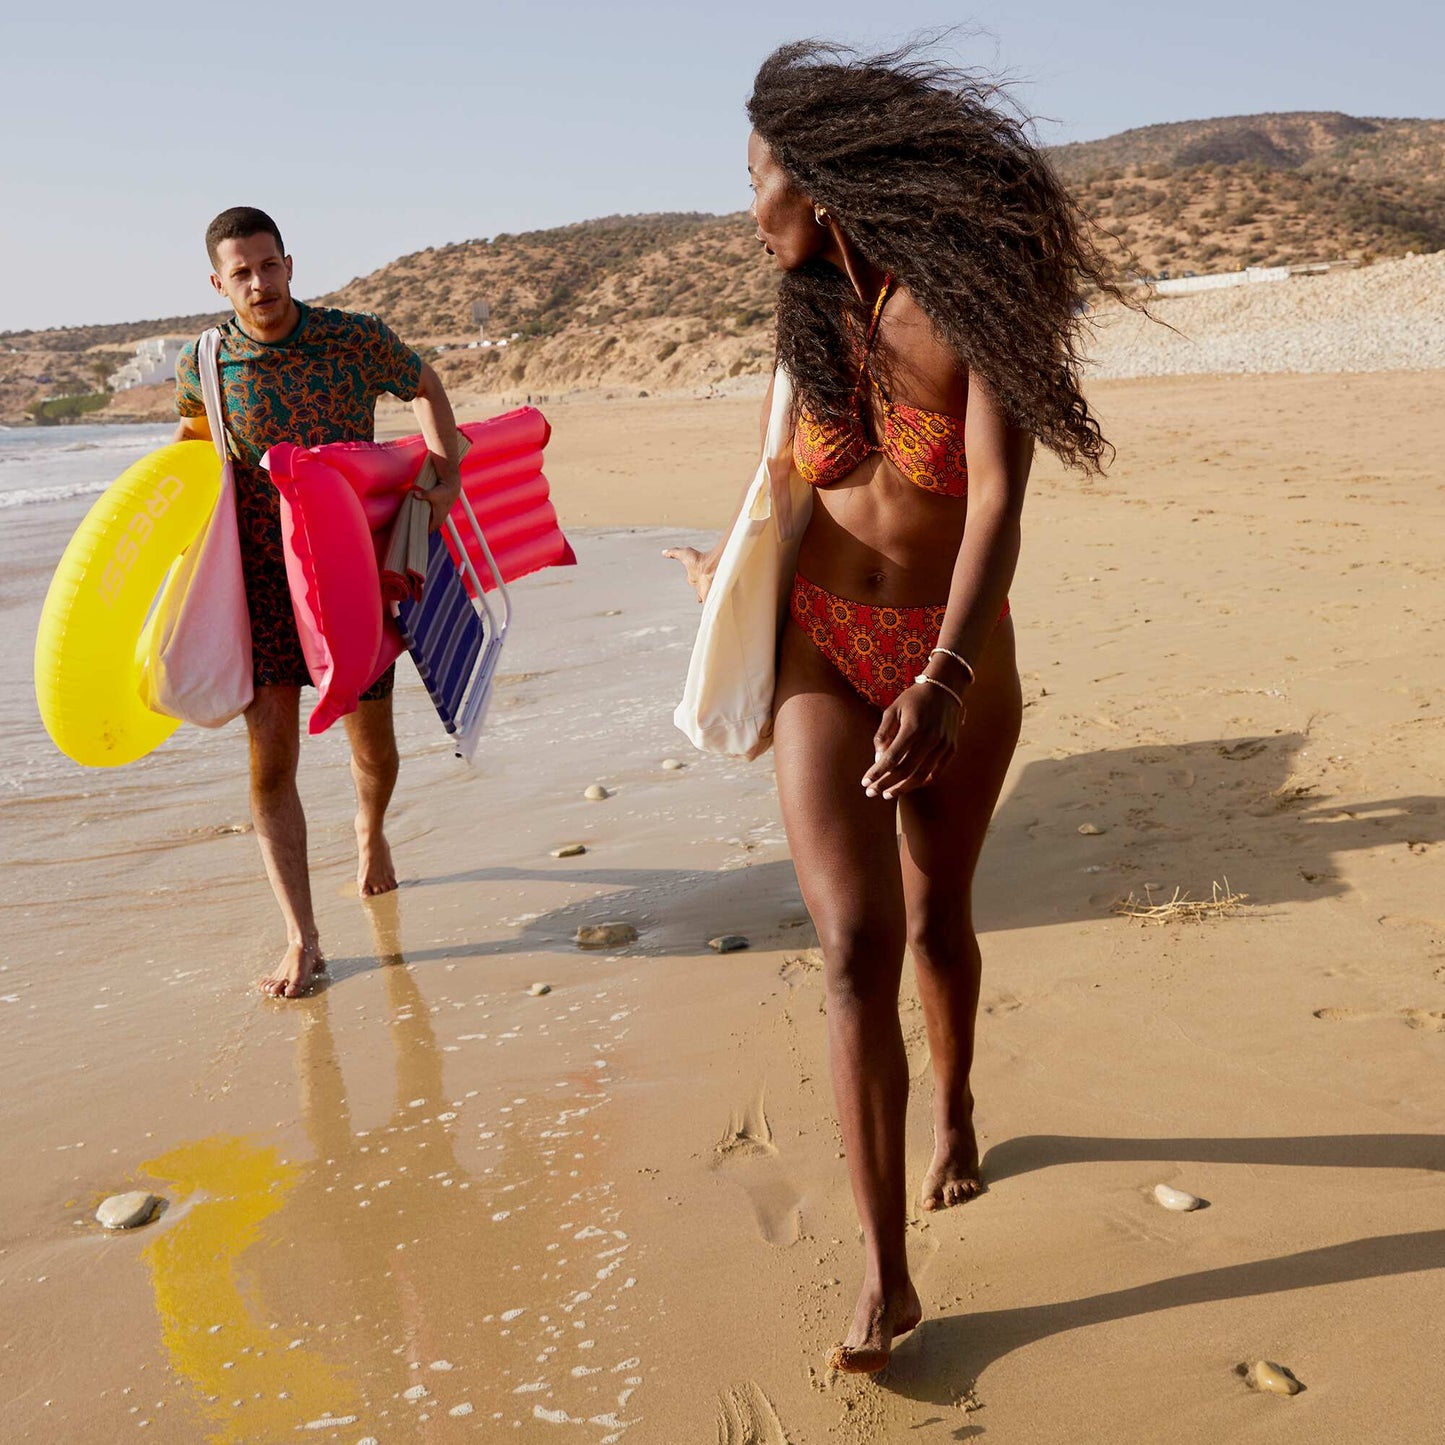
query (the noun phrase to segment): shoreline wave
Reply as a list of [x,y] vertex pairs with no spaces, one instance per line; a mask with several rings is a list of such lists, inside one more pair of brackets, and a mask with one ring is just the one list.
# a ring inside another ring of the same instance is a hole
[[0,491],[0,510],[16,507],[68,500],[76,497],[99,494],[112,484],[114,477],[105,480],[65,483],[50,487],[19,488],[9,491]]
[[60,502],[103,492],[127,466],[170,440],[171,426],[143,423],[121,429],[115,426],[13,431],[0,438],[0,510]]

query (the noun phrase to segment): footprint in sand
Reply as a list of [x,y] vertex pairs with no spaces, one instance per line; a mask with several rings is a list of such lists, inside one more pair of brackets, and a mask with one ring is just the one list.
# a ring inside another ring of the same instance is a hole
[[824,960],[821,948],[811,947],[786,956],[779,970],[779,976],[791,989],[821,981]]
[[983,1005],[983,1013],[992,1016],[1001,1016],[1015,1011],[1023,1006],[1021,999],[1009,994],[1003,994]]
[[1313,1017],[1323,1021],[1338,1022],[1355,1022],[1373,1019],[1398,1019],[1411,1028],[1428,1032],[1445,1032],[1445,1011],[1410,1008],[1381,1012],[1340,1007],[1330,1007],[1313,1010]]
[[1381,926],[1406,930],[1421,929],[1436,937],[1445,937],[1445,919],[1427,916],[1386,914],[1378,917],[1377,921]]
[[752,1380],[730,1387],[720,1396],[716,1424],[716,1445],[788,1445],[788,1438],[772,1404],[762,1389]]
[[940,1242],[930,1230],[928,1215],[907,1220],[905,1240],[909,1273],[916,1285],[921,1283],[940,1251]]
[[762,1238],[768,1243],[783,1248],[797,1242],[801,1228],[799,1208],[802,1199],[780,1169],[779,1154],[765,1111],[762,1086],[743,1109],[735,1109],[714,1148],[714,1167],[724,1168],[749,1197]]
[[1227,746],[1217,746],[1216,751],[1220,756],[1233,761],[1244,761],[1254,757],[1264,751],[1267,746],[1266,741],[1255,739],[1244,739]]

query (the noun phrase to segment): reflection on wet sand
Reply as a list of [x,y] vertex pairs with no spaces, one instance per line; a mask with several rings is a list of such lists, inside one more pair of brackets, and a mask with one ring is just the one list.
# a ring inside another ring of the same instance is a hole
[[211,1423],[209,1439],[219,1445],[242,1445],[279,1436],[328,1412],[346,1416],[355,1400],[355,1387],[317,1352],[281,1334],[276,1323],[259,1318],[241,1288],[238,1263],[260,1236],[262,1223],[282,1209],[303,1171],[282,1161],[276,1150],[244,1139],[219,1136],[178,1147],[143,1166],[174,1197],[193,1201],[184,1216],[145,1249],[166,1349],[174,1369],[200,1394],[202,1412]]
[[[618,1441],[633,1422],[623,1410],[642,1379],[639,1361],[618,1344],[629,1333],[627,1251],[612,1185],[594,1177],[581,1120],[606,1100],[606,1067],[572,1068],[551,1084],[552,1099],[513,1098],[507,1082],[448,1101],[432,1010],[402,954],[397,894],[369,906],[394,1071],[390,1112],[378,1127],[355,1129],[327,991],[306,1002],[296,1046],[301,1115],[314,1158],[295,1165],[258,1140],[211,1138],[173,1150],[145,1166],[177,1203],[176,1221],[146,1252],[170,1364],[198,1393],[213,1445],[267,1445],[307,1428],[309,1438],[353,1441],[404,1425],[407,1438],[445,1440],[475,1433],[478,1421],[587,1424],[591,1445]],[[362,1047],[363,1069],[378,1062]]]

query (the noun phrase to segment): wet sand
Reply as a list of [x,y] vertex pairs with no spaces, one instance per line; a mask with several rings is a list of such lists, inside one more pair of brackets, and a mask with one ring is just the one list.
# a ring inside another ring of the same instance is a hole
[[[670,723],[696,613],[660,546],[725,521],[751,463],[757,398],[551,401],[553,490],[583,563],[524,583],[492,725],[473,772],[454,761],[414,678],[398,692],[404,767],[392,825],[403,889],[377,904],[356,901],[344,743],[339,734],[306,744],[302,780],[330,986],[300,1004],[265,1003],[250,988],[281,943],[247,819],[241,735],[184,732],[145,763],[114,774],[31,768],[0,799],[9,873],[0,997],[9,1171],[0,1228],[5,1439],[206,1441],[519,1439],[654,1442],[1159,1439],[1166,1411],[1171,1440],[1426,1440],[1435,1427],[1445,1158],[1444,716],[1445,485],[1430,436],[1442,378],[1418,374],[1106,382],[1095,393],[1122,455],[1107,480],[1083,485],[1045,461],[1036,470],[1014,603],[1025,677],[1026,729],[977,884],[986,965],[976,1083],[987,1195],[910,1227],[926,1320],[879,1384],[827,1378],[822,1361],[850,1314],[860,1255],[827,1078],[819,965],[778,821],[769,767],[692,756]],[[6,588],[8,736],[34,744],[22,702],[38,598],[16,581],[47,573],[64,534],[31,536]],[[1123,896],[1207,895],[1223,881],[1248,898],[1231,916],[1154,927],[1110,912]],[[130,1236],[105,1236],[88,1218],[101,1196],[133,1186],[166,1196],[162,1218]],[[926,1044],[911,986],[901,1005],[916,1089],[909,1152],[915,1188],[928,1157]],[[1292,1400],[1250,1392],[1233,1367],[1259,1358],[1288,1366],[1307,1388]],[[569,941],[580,923],[629,920],[640,941],[616,953],[581,953]],[[1160,1181],[1206,1198],[1207,1209],[1173,1215],[1150,1197]],[[751,950],[717,957],[705,942],[722,931],[747,934]]]

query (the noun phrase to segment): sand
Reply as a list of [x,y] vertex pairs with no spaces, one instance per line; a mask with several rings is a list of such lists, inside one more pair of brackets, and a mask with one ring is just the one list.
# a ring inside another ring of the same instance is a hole
[[[976,1085],[988,1194],[909,1228],[927,1319],[879,1383],[828,1379],[822,1362],[849,1317],[861,1259],[827,1078],[819,965],[779,825],[770,768],[690,755],[670,724],[697,610],[658,549],[723,522],[751,465],[757,400],[566,399],[547,405],[556,430],[548,471],[583,565],[524,583],[493,722],[474,772],[453,760],[414,680],[398,694],[404,768],[392,824],[403,888],[374,906],[357,901],[342,738],[307,743],[302,777],[331,986],[304,1003],[263,1003],[249,988],[281,942],[246,820],[241,736],[184,732],[148,762],[112,775],[32,768],[0,798],[6,853],[0,1298],[8,1326],[0,1357],[7,1441],[447,1441],[473,1438],[672,1445],[994,1439],[1021,1442],[1423,1441],[1438,1429],[1445,1099],[1444,486],[1432,438],[1445,373],[1100,382],[1094,393],[1121,457],[1101,483],[1037,467],[1014,602],[1027,705],[1023,739],[977,882],[985,971]],[[40,583],[62,541],[45,534],[6,587],[7,675],[22,690]],[[1119,898],[1209,893],[1224,882],[1247,899],[1230,916],[1153,926],[1113,914]],[[89,1218],[100,1198],[130,1187],[162,1193],[166,1212],[136,1234],[105,1236]],[[580,924],[616,919],[638,927],[638,944],[599,955],[569,942]],[[1293,1399],[1249,1390],[1235,1365],[1284,1365],[1306,1388]],[[901,1003],[916,1087],[928,1085],[921,1019],[910,987]],[[1171,1214],[1151,1196],[1160,1182],[1205,1198],[1206,1209]],[[918,1096],[909,1122],[912,1184],[930,1153]],[[708,938],[744,933],[749,950],[716,956]]]

